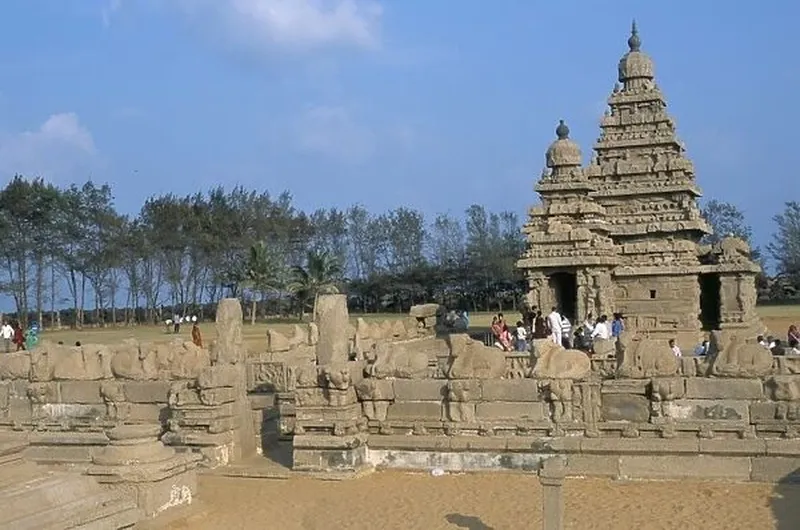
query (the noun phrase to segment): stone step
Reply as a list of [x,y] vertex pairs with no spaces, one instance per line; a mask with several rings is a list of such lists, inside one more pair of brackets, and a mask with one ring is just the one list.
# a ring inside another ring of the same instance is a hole
[[[120,497],[111,493],[100,490],[89,496],[66,502],[57,502],[48,507],[22,499],[16,499],[17,503],[27,505],[27,509],[15,509],[12,513],[0,515],[0,529],[29,530],[86,529],[117,529],[130,527],[143,517],[133,500]],[[67,482],[61,487],[70,487]],[[74,477],[80,479],[86,477]]]
[[0,529],[28,530],[67,529],[77,528],[86,529],[106,529],[111,530],[130,527],[143,517],[134,500],[123,497],[118,493],[105,490],[89,477],[69,473],[49,471],[27,462],[21,462],[15,465],[0,466],[0,504]]

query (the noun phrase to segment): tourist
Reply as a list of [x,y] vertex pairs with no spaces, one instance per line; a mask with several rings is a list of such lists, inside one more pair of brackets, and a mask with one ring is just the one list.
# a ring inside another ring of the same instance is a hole
[[588,312],[584,321],[582,325],[582,339],[581,343],[583,348],[588,351],[591,350],[592,340],[592,333],[594,329],[596,323],[593,321],[591,312]]
[[176,315],[174,316],[173,325],[174,326],[173,331],[177,335],[180,331],[180,327],[183,319],[180,315]]
[[704,340],[694,349],[694,354],[698,356],[704,356],[708,354],[709,345],[709,341],[708,340]]
[[797,327],[797,326],[793,324],[789,328],[787,334],[787,342],[791,343],[793,340],[799,342],[800,342],[800,332]]
[[555,305],[547,318],[547,323],[551,340],[556,344],[560,345],[562,344],[561,323],[562,318]]
[[682,353],[680,349],[677,345],[674,339],[670,339],[669,341],[669,345],[675,357],[682,357]]
[[758,335],[757,340],[758,344],[765,348],[769,349],[769,343],[765,338],[763,335]]
[[615,338],[619,337],[624,330],[625,329],[623,317],[621,313],[613,313],[613,320],[611,324],[611,337]]
[[772,350],[780,341],[775,342],[777,341],[776,340],[773,336],[769,335],[766,340],[768,344],[768,349]]
[[14,336],[13,341],[16,346],[16,351],[25,350],[25,339],[23,330],[20,325],[19,322],[15,322],[14,327]]
[[510,330],[506,322],[504,320],[502,326],[501,339],[501,343],[503,347],[504,351],[512,351],[512,339]]
[[0,329],[0,337],[3,341],[5,353],[11,353],[11,347],[14,337],[14,328],[10,325],[8,321],[5,321]]
[[24,334],[25,345],[25,349],[30,351],[34,349],[37,345],[39,341],[38,335],[39,327],[36,322],[32,322],[29,326],[28,330]]
[[495,340],[495,345],[504,351],[510,351],[510,342],[507,337],[507,327],[504,328],[502,321],[499,316],[494,316],[492,321],[491,330]]
[[203,345],[201,333],[196,321],[194,321],[191,332],[192,342],[198,347],[202,349]]
[[592,341],[597,338],[608,340],[611,336],[611,331],[608,325],[606,315],[602,315],[598,320],[593,330],[591,336]]
[[536,339],[542,339],[547,337],[547,330],[546,321],[541,312],[542,311],[537,311],[535,316],[534,323],[534,328],[533,337]]
[[773,355],[784,355],[785,351],[780,339],[775,339],[771,344],[770,350]]
[[527,339],[527,331],[522,321],[518,321],[516,331],[516,351],[520,352],[524,352],[528,350]]
[[789,342],[789,348],[784,351],[784,355],[800,355],[800,349],[797,347],[800,342],[796,339],[791,339]]
[[561,323],[562,341],[562,346],[567,349],[571,349],[571,333],[572,327],[570,322],[567,317],[562,315]]
[[459,316],[460,322],[457,323],[457,327],[460,329],[467,330],[469,327],[470,322],[469,317],[467,310],[459,310]]

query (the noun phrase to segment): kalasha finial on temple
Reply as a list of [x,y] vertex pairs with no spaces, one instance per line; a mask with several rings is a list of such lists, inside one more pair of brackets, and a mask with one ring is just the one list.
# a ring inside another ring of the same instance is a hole
[[568,139],[569,135],[569,127],[565,124],[564,120],[559,120],[559,124],[556,129],[556,134],[559,140]]
[[631,27],[631,35],[628,40],[628,44],[630,52],[636,52],[640,51],[641,43],[635,19],[633,19]]

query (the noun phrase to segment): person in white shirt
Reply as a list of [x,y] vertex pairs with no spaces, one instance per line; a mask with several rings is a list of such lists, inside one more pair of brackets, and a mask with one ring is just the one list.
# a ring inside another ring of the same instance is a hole
[[572,326],[570,321],[567,317],[562,315],[561,325],[562,339],[562,345],[567,349],[571,348],[571,336]]
[[528,350],[527,341],[527,331],[522,321],[518,321],[516,329],[516,351],[520,352],[524,352]]
[[11,352],[11,347],[15,333],[13,328],[8,322],[4,322],[0,330],[0,338],[2,338],[6,354]]
[[592,339],[597,338],[606,339],[610,339],[611,335],[611,330],[607,323],[607,315],[602,315],[595,326],[592,332],[591,337]]
[[562,340],[561,323],[561,316],[558,311],[556,307],[553,307],[551,312],[547,318],[548,328],[549,326],[551,340],[556,344],[561,345]]
[[765,348],[769,349],[769,344],[763,335],[758,335],[757,340],[758,344]]
[[669,341],[669,345],[673,353],[676,357],[682,357],[682,353],[680,349],[676,344],[674,339],[670,339]]

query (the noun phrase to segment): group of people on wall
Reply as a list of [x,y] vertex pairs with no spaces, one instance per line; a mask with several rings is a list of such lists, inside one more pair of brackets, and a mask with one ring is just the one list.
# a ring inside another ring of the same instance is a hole
[[590,312],[583,323],[578,326],[574,326],[568,317],[559,311],[558,307],[553,307],[548,315],[544,316],[536,307],[525,313],[524,317],[513,326],[509,326],[503,314],[499,313],[492,318],[491,332],[495,345],[504,351],[528,351],[530,339],[544,339],[549,338],[555,343],[567,348],[576,348],[588,351],[592,351],[592,343],[595,338],[608,339],[617,337],[625,330],[624,318],[621,313],[615,313],[610,322],[607,315],[602,315],[594,320]]
[[[614,313],[610,322],[606,314],[594,319],[590,312],[582,324],[574,327],[569,318],[556,307],[552,307],[550,313],[545,316],[536,307],[525,313],[523,319],[510,328],[502,312],[492,318],[491,333],[494,345],[504,351],[524,352],[530,350],[530,339],[549,339],[567,349],[574,348],[589,352],[593,352],[593,343],[596,338],[605,339],[616,339],[625,329],[625,319],[622,313]],[[791,325],[788,330],[786,342],[772,336],[758,336],[756,341],[776,355],[800,355],[800,330],[797,325]],[[693,355],[708,355],[710,345],[709,340],[704,340],[693,349]],[[669,345],[676,358],[684,355],[674,339],[669,339]]]

